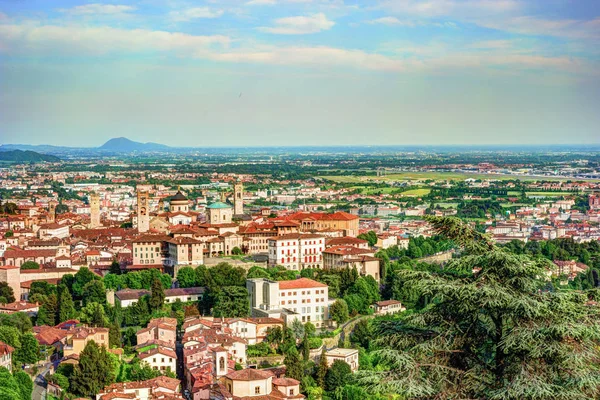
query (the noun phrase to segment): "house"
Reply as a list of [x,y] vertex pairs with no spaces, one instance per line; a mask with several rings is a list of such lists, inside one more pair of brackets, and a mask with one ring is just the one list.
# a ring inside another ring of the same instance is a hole
[[263,400],[273,400],[277,399],[281,400],[300,399],[306,398],[300,392],[299,381],[289,378],[276,378],[272,372],[267,370],[245,369],[232,372],[223,377],[220,384],[215,386],[211,393],[210,399],[225,399],[229,400],[238,399],[248,399],[255,398]]
[[0,304],[0,314],[13,314],[18,312],[22,312],[26,313],[30,316],[34,316],[37,315],[40,306],[36,303],[31,303],[24,301],[17,301],[12,303]]
[[159,345],[154,347],[149,350],[142,352],[138,354],[138,358],[149,365],[152,369],[162,371],[169,371],[175,372],[176,368],[177,356],[174,350],[170,348],[163,346]]
[[14,348],[5,343],[1,341],[0,342],[0,367],[4,367],[10,371],[12,371],[12,353],[14,352]]
[[179,399],[183,400],[183,397],[179,394],[180,388],[180,380],[164,376],[159,377],[144,381],[115,383],[104,388],[96,397],[99,400],[150,400],[159,399],[172,400]]
[[394,300],[387,300],[383,301],[379,301],[375,303],[375,314],[381,315],[392,314],[399,312],[405,311],[405,309],[402,305],[400,301]]
[[[193,287],[191,288],[173,288],[164,290],[165,296],[165,303],[173,303],[179,300],[183,302],[193,301],[197,301],[201,300],[206,290],[204,287]],[[149,290],[143,289],[124,289],[114,293],[114,298],[120,302],[121,307],[126,308],[138,302],[141,297],[152,294]],[[107,301],[110,303],[114,301],[111,296],[109,291],[107,294]]]
[[164,317],[163,318],[151,319],[146,328],[138,331],[136,335],[138,345],[142,345],[147,343],[156,341],[167,345],[173,349],[175,348],[177,324],[177,319]]
[[325,355],[329,368],[336,360],[340,360],[348,364],[353,372],[357,371],[359,366],[358,357],[359,357],[359,353],[357,349],[352,349],[336,348],[326,352]]
[[66,342],[63,348],[63,353],[65,357],[67,357],[74,354],[79,355],[83,350],[88,342],[93,341],[100,346],[103,346],[109,348],[109,328],[93,328],[85,326],[80,326],[78,327],[73,327],[67,331]]
[[360,276],[372,276],[378,283],[380,280],[380,260],[374,256],[374,250],[359,248],[352,246],[345,246],[341,245],[328,248],[323,251],[323,269],[356,268]]
[[301,270],[307,268],[322,268],[322,252],[325,247],[325,237],[321,235],[292,233],[287,235],[276,236],[268,239],[268,255],[269,253],[268,265],[273,267],[281,265],[291,270]]

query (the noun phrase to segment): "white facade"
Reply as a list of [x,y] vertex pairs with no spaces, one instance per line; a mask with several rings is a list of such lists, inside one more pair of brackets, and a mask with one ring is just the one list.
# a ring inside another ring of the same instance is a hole
[[301,278],[296,280],[286,281],[272,281],[265,279],[251,279],[247,280],[247,287],[250,297],[251,307],[260,310],[277,310],[286,309],[292,311],[297,314],[297,318],[303,323],[310,322],[319,328],[327,325],[329,318],[329,308],[328,285],[306,278]]
[[325,237],[319,235],[305,234],[290,234],[268,239],[268,246],[269,258],[268,262],[269,266],[275,266],[280,265],[285,267],[290,270],[300,270],[306,268],[322,268],[323,259],[322,252],[325,248]]

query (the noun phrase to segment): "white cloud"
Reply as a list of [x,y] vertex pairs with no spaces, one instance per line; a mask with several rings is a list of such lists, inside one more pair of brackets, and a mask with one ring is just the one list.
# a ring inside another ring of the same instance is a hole
[[284,34],[288,35],[317,33],[329,29],[335,25],[335,22],[330,20],[322,13],[319,13],[308,16],[298,16],[281,18],[274,20],[275,26],[271,27],[259,27],[259,31],[275,34]]
[[222,10],[212,10],[207,7],[197,7],[179,11],[173,11],[169,13],[170,20],[182,22],[189,21],[195,19],[206,19],[217,18],[223,15],[224,11]]
[[106,27],[35,25],[0,25],[0,42],[5,42],[5,51],[18,52],[38,53],[45,54],[50,53],[99,55],[122,52],[165,51],[183,51],[193,54],[213,45],[229,46],[230,41],[228,37],[219,35],[205,36],[198,36],[181,33],[140,29],[130,30]]
[[252,0],[247,2],[244,4],[252,6],[253,5],[273,5],[277,3],[277,0]]
[[387,16],[368,21],[368,23],[373,24],[393,25],[402,26],[408,26],[412,27],[415,26],[415,23],[411,21],[402,21],[395,17]]
[[90,4],[82,5],[67,9],[62,9],[59,11],[75,15],[100,14],[119,14],[129,12],[135,10],[136,8],[132,6],[124,5],[113,5],[107,4],[94,3]]
[[317,68],[350,68],[375,71],[402,72],[440,72],[473,69],[492,70],[497,67],[509,67],[513,70],[559,71],[584,75],[598,75],[597,64],[570,57],[549,57],[533,53],[526,53],[502,41],[479,42],[456,51],[442,44],[412,48],[408,46],[401,46],[387,55],[355,49],[347,49],[324,46],[257,47],[248,45],[229,50],[230,38],[218,35],[208,36],[197,36],[184,33],[138,29],[130,30],[104,27],[35,25],[36,24],[0,24],[0,51],[15,54],[42,56],[46,55],[101,56],[108,54],[122,54],[129,55],[147,52],[163,52],[181,57],[205,59],[231,63],[252,63],[285,66],[303,66]]

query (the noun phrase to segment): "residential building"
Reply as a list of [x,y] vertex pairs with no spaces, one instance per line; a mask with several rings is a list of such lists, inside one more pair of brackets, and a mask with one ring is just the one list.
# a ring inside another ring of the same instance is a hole
[[357,349],[336,348],[326,352],[325,355],[329,367],[337,360],[343,361],[348,364],[353,372],[357,372],[359,365],[359,353]]
[[166,346],[156,345],[144,352],[140,352],[137,356],[140,360],[148,364],[152,369],[162,371],[160,372],[170,371],[175,372],[176,370],[177,356],[175,350]]
[[88,342],[93,341],[100,346],[103,346],[109,348],[109,328],[93,328],[85,326],[80,326],[78,327],[73,327],[67,331],[66,342],[63,348],[63,353],[65,357],[72,355],[79,355],[83,350]]
[[394,300],[385,300],[383,301],[379,301],[375,303],[375,313],[379,315],[383,315],[392,314],[399,312],[405,311],[405,309],[402,305],[400,301]]
[[266,317],[281,318],[285,320],[287,324],[297,318],[303,323],[312,322],[318,329],[327,326],[329,319],[329,308],[328,285],[306,278],[284,281],[273,281],[262,278],[248,279],[246,285],[250,297],[250,301],[253,317]]
[[0,342],[0,367],[4,367],[10,371],[12,371],[12,353],[14,352],[14,348],[5,343],[1,341]]
[[184,399],[180,394],[180,380],[164,376],[159,377],[144,381],[115,383],[104,388],[97,396],[97,400],[154,400],[163,399],[167,400]]
[[177,320],[174,318],[163,317],[150,320],[146,328],[140,330],[136,333],[138,346],[143,344],[155,341],[169,346],[174,349],[175,348],[176,340]]
[[280,236],[276,236],[268,239],[269,266],[275,266],[279,265],[284,266],[288,269],[297,271],[307,268],[322,268],[322,252],[325,247],[325,237],[321,235],[292,233]]

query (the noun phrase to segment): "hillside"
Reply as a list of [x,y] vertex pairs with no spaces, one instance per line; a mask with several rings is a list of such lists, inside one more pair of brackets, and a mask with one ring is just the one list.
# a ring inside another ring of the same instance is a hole
[[57,162],[61,160],[58,157],[46,154],[43,154],[32,151],[12,150],[7,151],[0,151],[0,161],[19,162]]

